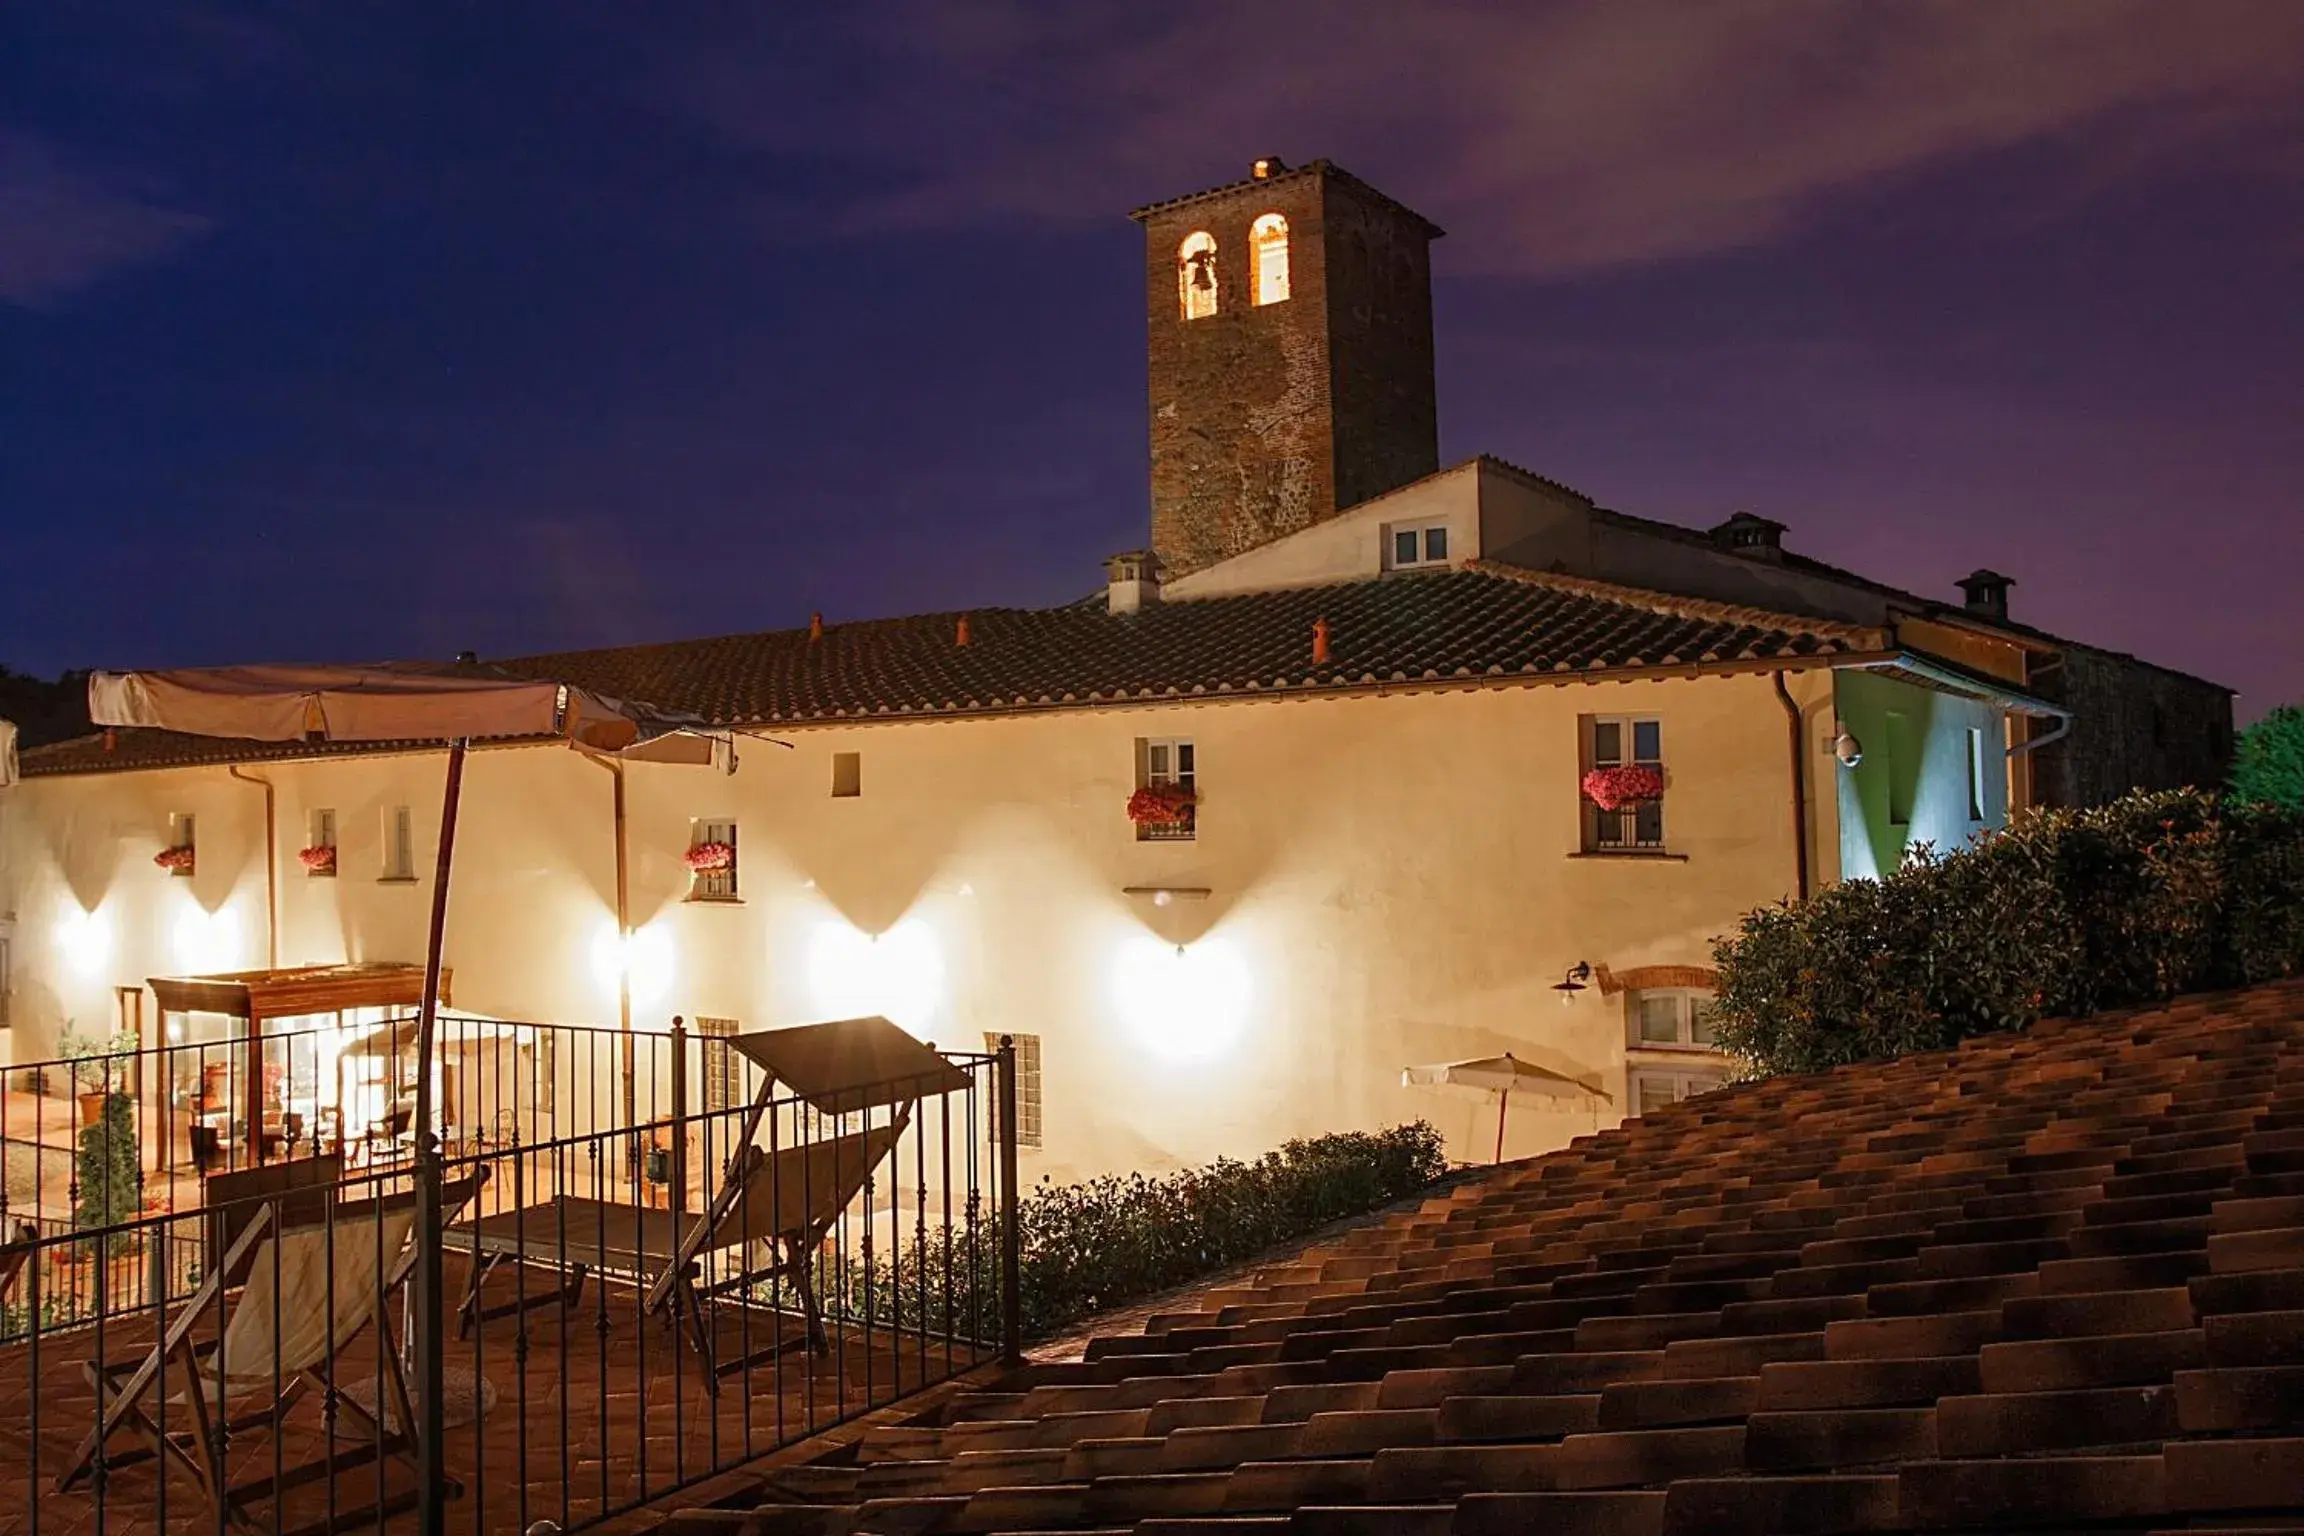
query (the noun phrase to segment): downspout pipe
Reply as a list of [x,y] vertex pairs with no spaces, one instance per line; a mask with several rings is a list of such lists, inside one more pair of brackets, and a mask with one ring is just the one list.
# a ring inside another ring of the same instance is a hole
[[621,1049],[620,1073],[627,1125],[637,1124],[635,1050],[632,1034],[632,997],[629,970],[631,930],[629,900],[627,810],[625,764],[620,760],[584,753],[585,757],[611,774],[612,790],[616,921],[618,937],[618,1008]]
[[1771,674],[1775,692],[1786,713],[1788,725],[1790,782],[1790,809],[1795,859],[1795,891],[1797,899],[1804,901],[1810,896],[1810,873],[1804,724],[1800,707],[1788,689],[1785,672],[1779,668]]
[[265,804],[265,877],[267,968],[279,968],[279,922],[277,888],[277,840],[276,787],[271,781],[246,774],[237,764],[228,766],[227,771],[232,778],[259,787],[263,792]]

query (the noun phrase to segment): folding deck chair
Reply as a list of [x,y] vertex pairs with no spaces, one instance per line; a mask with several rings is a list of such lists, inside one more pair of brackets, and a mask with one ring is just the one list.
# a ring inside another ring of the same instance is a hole
[[[409,1457],[414,1416],[386,1302],[413,1269],[416,1196],[412,1190],[360,1201],[343,1201],[333,1183],[315,1183],[315,1158],[212,1179],[211,1243],[228,1236],[207,1276],[143,1356],[87,1365],[100,1416],[55,1484],[60,1491],[142,1460],[155,1459],[190,1476],[222,1523],[245,1523],[247,1507],[386,1456]],[[365,1419],[372,1432],[361,1444],[322,1448],[314,1458],[245,1484],[231,1485],[225,1459],[231,1437],[260,1426],[281,1433],[283,1418],[311,1387],[330,1392],[336,1358],[373,1323],[383,1402],[374,1414],[339,1392],[335,1404]],[[442,1210],[451,1217],[473,1199],[486,1176],[484,1172],[443,1189]],[[402,1501],[387,1500],[336,1518],[382,1517]],[[137,1442],[122,1452],[110,1448],[122,1434]]]

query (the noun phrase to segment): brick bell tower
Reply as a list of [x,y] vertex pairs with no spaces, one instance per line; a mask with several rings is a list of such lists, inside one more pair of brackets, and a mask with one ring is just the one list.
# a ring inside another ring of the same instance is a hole
[[1133,211],[1147,238],[1152,544],[1169,576],[1181,575],[1300,529],[1438,468],[1429,244],[1444,233],[1429,221],[1325,160],[1293,168],[1271,158],[1255,161],[1249,179]]

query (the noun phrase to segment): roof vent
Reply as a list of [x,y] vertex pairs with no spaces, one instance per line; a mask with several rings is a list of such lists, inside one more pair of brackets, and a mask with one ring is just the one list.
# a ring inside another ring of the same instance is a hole
[[1290,169],[1285,161],[1275,156],[1266,156],[1253,161],[1251,169],[1253,180],[1267,180]]
[[2015,580],[1987,568],[1979,568],[1957,583],[1963,594],[1966,610],[1979,616],[2004,621],[2009,617],[2008,592]]
[[1740,510],[1726,521],[1708,530],[1709,535],[1720,547],[1749,558],[1780,562],[1782,555],[1782,537],[1787,525]]
[[1108,612],[1115,614],[1132,613],[1159,602],[1161,588],[1160,563],[1156,554],[1149,550],[1138,550],[1112,556],[1106,562],[1108,581]]

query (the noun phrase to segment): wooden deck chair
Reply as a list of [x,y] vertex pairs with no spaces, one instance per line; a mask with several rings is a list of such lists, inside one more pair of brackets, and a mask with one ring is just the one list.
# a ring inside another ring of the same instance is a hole
[[[295,1487],[413,1449],[407,1428],[415,1422],[387,1302],[413,1269],[416,1196],[412,1190],[361,1202],[339,1201],[336,1189],[305,1187],[245,1210],[229,1246],[153,1347],[139,1358],[87,1364],[100,1415],[55,1486],[66,1491],[87,1476],[153,1458],[190,1476],[223,1523],[248,1523],[247,1508]],[[336,1406],[367,1420],[372,1433],[364,1442],[321,1450],[314,1459],[241,1485],[230,1484],[225,1458],[232,1437],[259,1426],[273,1429],[310,1387],[328,1391],[336,1357],[373,1324],[382,1402],[374,1414],[339,1393]],[[452,1217],[475,1197],[485,1172],[443,1189],[443,1217]],[[110,1446],[122,1434],[135,1442],[119,1453]],[[379,1504],[350,1516],[389,1513]],[[166,1415],[181,1416],[163,1432]],[[219,1331],[214,1311],[226,1312]]]
[[[801,1302],[808,1346],[816,1356],[830,1353],[810,1270],[816,1247],[907,1129],[913,1106],[905,1102],[889,1122],[843,1136],[781,1148],[772,1154],[747,1141],[705,1211],[692,1223],[648,1294],[649,1311],[670,1308],[707,1364],[706,1385],[716,1393],[718,1376],[743,1365],[741,1360],[722,1366],[715,1361],[705,1301],[774,1277],[792,1285]],[[754,1243],[767,1243],[773,1256],[768,1264],[700,1287],[696,1279],[704,1254]]]

